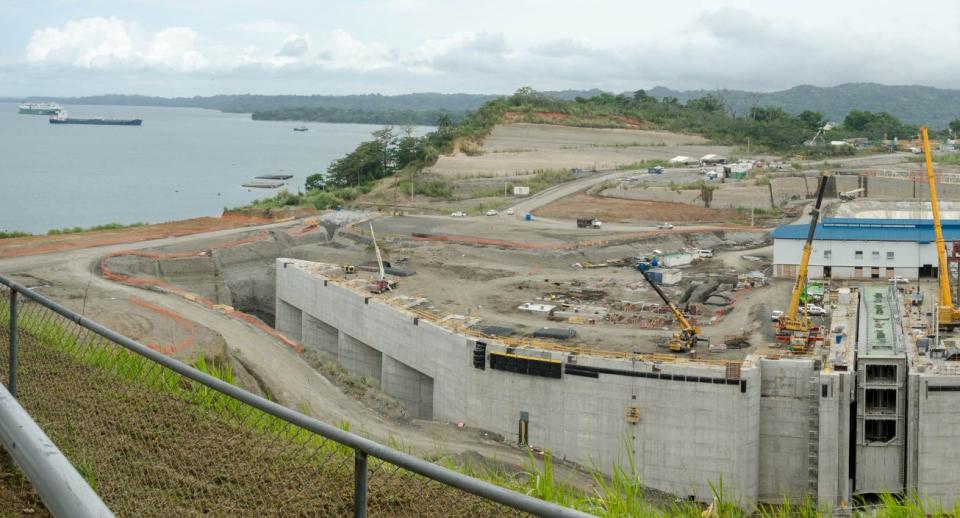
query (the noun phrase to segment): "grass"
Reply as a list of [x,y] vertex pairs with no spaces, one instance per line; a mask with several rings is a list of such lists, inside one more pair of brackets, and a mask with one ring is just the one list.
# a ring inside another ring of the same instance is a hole
[[652,167],[658,166],[666,168],[675,167],[666,160],[658,159],[652,159],[648,160],[644,160],[627,164],[621,164],[616,167],[617,171],[634,170],[645,170]]
[[16,238],[21,237],[26,237],[34,235],[26,232],[14,231],[4,231],[0,230],[0,239]]
[[114,222],[85,228],[79,226],[57,229],[51,229],[47,231],[47,235],[59,235],[89,232],[130,228],[145,226],[147,223],[139,222],[128,224],[123,224]]

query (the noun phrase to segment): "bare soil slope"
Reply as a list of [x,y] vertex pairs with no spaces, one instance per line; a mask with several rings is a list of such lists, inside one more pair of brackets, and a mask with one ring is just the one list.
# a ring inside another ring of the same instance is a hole
[[710,153],[727,154],[729,147],[712,145],[704,138],[694,135],[684,135],[666,132],[630,129],[600,129],[541,124],[518,123],[498,125],[486,140],[479,155],[471,156],[461,153],[442,157],[427,172],[454,178],[509,176],[540,169],[561,169],[577,167],[587,169],[612,169],[618,166],[651,159],[668,159],[678,155],[697,157]]

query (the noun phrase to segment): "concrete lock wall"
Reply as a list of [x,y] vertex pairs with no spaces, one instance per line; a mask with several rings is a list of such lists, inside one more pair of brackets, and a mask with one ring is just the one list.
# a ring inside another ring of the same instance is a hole
[[[550,450],[556,455],[610,473],[615,462],[626,468],[631,453],[642,482],[650,487],[703,500],[713,499],[710,484],[723,480],[726,496],[753,503],[758,497],[761,408],[760,367],[746,362],[735,379],[728,379],[724,365],[676,362],[657,363],[575,355],[556,351],[526,350],[512,353],[559,362],[566,367],[575,363],[580,376],[564,370],[558,378],[493,369],[487,360],[480,369],[474,366],[475,339],[440,326],[299,267],[295,260],[277,259],[277,320],[279,332],[328,348],[332,329],[338,330],[337,359],[349,370],[366,373],[380,381],[384,391],[397,399],[415,416],[465,424],[499,433],[509,438],[516,437],[522,413],[528,418],[528,443]],[[486,355],[510,353],[505,345],[492,341],[486,345]],[[626,416],[634,409],[640,413],[636,423]]]
[[814,362],[808,359],[798,360],[783,360],[761,359],[760,363],[762,371],[760,410],[762,417],[760,421],[760,460],[759,499],[771,503],[782,502],[784,497],[799,500],[809,491],[810,465],[817,460],[810,457],[809,452],[812,439],[811,432],[816,424],[810,420],[811,405],[817,405],[818,371],[814,369]]
[[917,486],[930,501],[940,503],[946,508],[951,508],[960,501],[960,463],[956,462],[954,455],[957,443],[957,431],[960,427],[960,414],[957,410],[960,405],[960,377],[939,375],[935,376],[919,375],[916,384],[916,415],[920,426],[916,426],[916,440],[908,446],[908,458],[912,457],[916,458],[916,478]]

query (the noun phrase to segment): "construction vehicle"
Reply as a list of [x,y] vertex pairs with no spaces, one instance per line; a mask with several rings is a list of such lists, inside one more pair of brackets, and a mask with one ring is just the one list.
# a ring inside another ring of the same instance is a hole
[[936,189],[936,181],[933,168],[927,127],[921,127],[920,131],[928,181],[936,242],[936,247],[938,262],[939,296],[937,311],[938,327],[952,330],[960,324],[960,311],[953,304],[949,275],[950,270],[948,265],[939,212]]
[[397,283],[396,281],[387,279],[380,250],[378,245],[376,239],[372,223],[371,222],[370,227],[371,236],[377,260],[379,277],[372,284],[367,287],[369,291],[376,294],[380,294],[391,290],[396,287]]
[[699,337],[699,328],[691,324],[682,311],[669,300],[657,283],[649,276],[646,270],[638,269],[638,270],[672,312],[679,324],[680,328],[673,336],[668,339],[668,347],[670,351],[677,352],[681,352],[693,350],[700,341],[710,343],[706,338]]
[[599,219],[593,218],[577,218],[577,228],[602,228],[602,223]]
[[858,194],[866,190],[862,188],[858,188],[850,191],[841,192],[838,196],[843,201],[851,201],[855,199]]
[[819,329],[813,325],[806,311],[807,305],[803,306],[804,311],[800,313],[801,303],[801,298],[805,296],[805,289],[807,281],[809,263],[812,251],[813,240],[820,214],[820,210],[830,173],[825,171],[820,176],[814,207],[810,213],[811,217],[808,233],[803,249],[794,286],[787,311],[780,315],[775,325],[776,340],[789,343],[791,351],[798,352],[805,351],[810,341],[815,339]]

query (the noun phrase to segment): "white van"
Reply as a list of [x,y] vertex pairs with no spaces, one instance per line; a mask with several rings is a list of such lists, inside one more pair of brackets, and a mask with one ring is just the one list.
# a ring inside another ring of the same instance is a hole
[[704,258],[713,258],[714,256],[714,251],[711,249],[700,249],[699,252],[699,257]]

